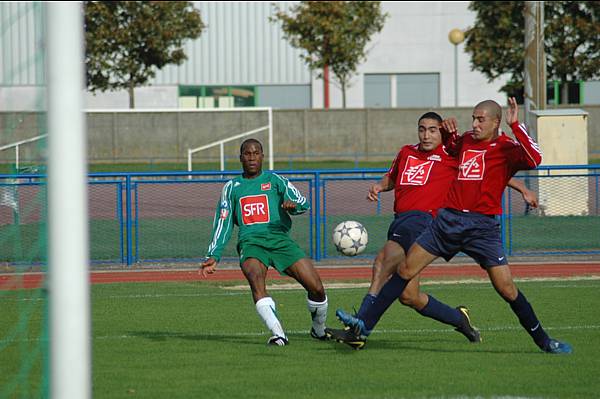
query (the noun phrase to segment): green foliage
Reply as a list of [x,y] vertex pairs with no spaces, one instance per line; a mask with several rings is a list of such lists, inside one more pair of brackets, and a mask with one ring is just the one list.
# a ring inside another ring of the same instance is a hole
[[[345,90],[351,77],[355,72],[358,66],[366,57],[367,52],[366,46],[373,34],[381,31],[388,14],[381,12],[381,2],[327,1],[329,2],[303,1],[291,8],[289,14],[277,8],[276,16],[271,18],[272,22],[281,21],[284,36],[293,47],[305,50],[302,58],[312,70],[320,71],[326,66],[330,67],[340,84],[343,93],[345,106]],[[319,79],[323,77],[322,72],[317,72]]]
[[[600,2],[588,1],[575,2],[565,1],[544,2],[544,28],[545,50],[547,58],[547,77],[564,82],[600,78]],[[524,70],[524,29],[525,25],[524,10],[524,2],[512,2],[508,1],[494,2],[473,1],[468,8],[477,14],[475,25],[466,31],[466,50],[471,56],[472,69],[482,72],[491,82],[503,74],[510,74],[509,81],[500,89],[509,95],[523,90]]]
[[155,76],[156,71],[168,64],[180,64],[187,58],[182,47],[185,39],[198,39],[204,27],[199,10],[195,9],[191,2],[161,2],[95,1],[85,3],[85,23],[87,82],[88,89],[93,92],[110,90],[127,89],[130,94],[130,107],[133,107],[133,88],[144,85]]

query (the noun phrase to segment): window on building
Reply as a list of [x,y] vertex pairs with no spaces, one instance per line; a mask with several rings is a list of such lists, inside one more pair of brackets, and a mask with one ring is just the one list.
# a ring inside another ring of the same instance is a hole
[[439,73],[430,73],[418,74],[365,74],[364,83],[365,107],[379,108],[384,107],[439,107],[440,104]]
[[581,103],[586,104],[600,104],[600,81],[587,81],[583,83],[583,98]]
[[257,86],[256,95],[256,101],[258,106],[270,107],[282,109],[303,109],[311,107],[311,85],[265,85],[263,86]]
[[416,74],[400,74],[396,75],[396,81],[397,107],[440,107],[440,84],[439,73],[428,73]]
[[221,108],[244,107],[250,107],[255,106],[255,98],[256,86],[199,86],[183,85],[179,87],[179,106],[182,108]]
[[387,108],[392,107],[391,96],[391,75],[387,74],[366,74],[364,77],[364,93],[365,97],[364,106],[367,108]]

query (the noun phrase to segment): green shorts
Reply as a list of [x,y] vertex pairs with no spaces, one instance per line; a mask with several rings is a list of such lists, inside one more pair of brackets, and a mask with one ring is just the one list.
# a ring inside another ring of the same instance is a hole
[[248,257],[257,259],[267,267],[271,266],[278,270],[280,274],[284,274],[285,270],[299,260],[306,257],[306,255],[296,242],[286,235],[279,235],[275,236],[270,236],[269,239],[259,241],[245,242],[238,244],[237,250],[240,257],[240,267]]

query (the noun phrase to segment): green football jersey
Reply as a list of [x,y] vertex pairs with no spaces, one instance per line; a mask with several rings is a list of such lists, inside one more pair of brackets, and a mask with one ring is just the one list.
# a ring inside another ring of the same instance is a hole
[[290,200],[297,204],[296,209],[290,213],[294,215],[304,213],[310,206],[307,200],[289,180],[275,173],[269,172],[263,172],[257,178],[247,179],[242,176],[237,177],[227,182],[223,188],[216,211],[213,224],[212,239],[207,251],[207,257],[212,257],[219,261],[224,247],[230,239],[234,224],[239,225],[238,245],[248,242],[258,242],[266,240],[274,234],[287,234],[291,228],[292,222],[288,212],[281,208],[283,201]]

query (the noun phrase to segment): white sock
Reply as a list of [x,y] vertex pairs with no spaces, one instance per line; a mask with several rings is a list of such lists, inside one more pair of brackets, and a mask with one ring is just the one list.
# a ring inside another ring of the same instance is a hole
[[287,338],[284,332],[281,324],[277,317],[276,312],[276,308],[275,303],[271,297],[266,297],[261,299],[256,302],[256,309],[258,313],[264,322],[267,327],[272,333],[273,335],[282,337]]
[[325,333],[325,324],[327,316],[328,304],[327,298],[326,296],[324,302],[316,302],[311,300],[307,298],[308,309],[311,314],[312,322],[312,327],[318,336],[323,336]]

